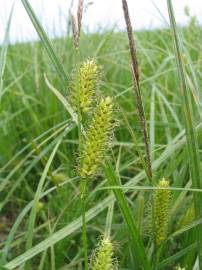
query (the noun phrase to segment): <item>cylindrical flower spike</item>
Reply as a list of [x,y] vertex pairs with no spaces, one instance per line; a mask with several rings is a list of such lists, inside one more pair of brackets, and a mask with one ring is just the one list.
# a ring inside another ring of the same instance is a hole
[[[167,236],[169,217],[169,212],[170,206],[171,194],[170,190],[162,189],[161,191],[160,189],[155,191],[153,199],[152,212],[152,228],[155,244],[157,246],[159,246],[166,240]],[[158,188],[168,188],[169,186],[169,182],[164,179],[163,179],[159,181]]]
[[113,256],[114,255],[113,246],[111,242],[108,238],[104,238],[101,242],[98,248],[92,261],[92,265],[90,269],[93,270],[112,270],[114,269],[114,265]]
[[86,112],[90,110],[92,105],[93,99],[95,95],[98,82],[98,80],[99,68],[94,60],[87,60],[81,64],[78,69],[78,72],[74,74],[72,81],[70,85],[70,102],[72,106],[73,106],[75,110],[78,110],[78,105],[81,112]]
[[112,129],[112,113],[113,109],[112,100],[109,96],[105,98],[101,99],[100,103],[97,108],[93,117],[92,122],[86,133],[83,143],[82,148],[80,159],[80,177],[85,178],[93,177],[97,172],[102,161],[103,161],[104,155],[105,150],[109,142]]

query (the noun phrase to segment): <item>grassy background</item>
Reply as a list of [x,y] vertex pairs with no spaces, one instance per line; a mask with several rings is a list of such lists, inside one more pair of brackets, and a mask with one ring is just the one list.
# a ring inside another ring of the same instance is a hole
[[[73,223],[81,214],[79,195],[79,184],[76,175],[76,164],[78,148],[77,128],[73,125],[69,115],[58,99],[49,89],[44,79],[44,72],[52,85],[68,99],[68,85],[64,88],[60,78],[40,42],[11,45],[8,48],[0,106],[0,193],[0,252],[2,264],[25,252],[26,233],[28,224],[30,203],[33,199],[40,179],[50,156],[59,138],[64,135],[51,164],[45,180],[43,191],[49,193],[43,195],[38,205],[36,225],[33,236],[33,245],[50,238],[50,243],[41,247],[41,253],[30,259],[30,269],[82,269],[81,222]],[[170,180],[172,186],[182,188],[182,191],[172,191],[171,219],[169,226],[169,238],[163,246],[159,268],[164,269],[171,269],[179,263],[191,270],[196,260],[195,227],[202,220],[190,220],[191,225],[183,227],[179,225],[187,210],[192,204],[192,192],[187,191],[191,186],[188,162],[188,152],[184,132],[184,120],[182,106],[182,94],[180,93],[172,39],[170,30],[141,31],[136,33],[137,47],[141,78],[141,87],[146,116],[149,126],[149,132],[155,181],[164,177]],[[144,147],[139,125],[132,86],[127,38],[125,33],[117,33],[107,31],[103,33],[81,35],[81,59],[96,57],[97,61],[102,67],[102,78],[100,84],[100,92],[114,97],[115,101],[122,109],[138,139],[138,143],[143,152]],[[133,258],[132,244],[128,240],[128,233],[116,203],[112,209],[113,199],[109,190],[99,190],[107,183],[102,174],[94,181],[89,183],[89,194],[87,208],[92,211],[87,213],[87,217],[92,220],[87,225],[89,250],[94,250],[103,232],[110,229],[121,269],[136,269],[136,264]],[[191,96],[194,114],[194,124],[201,148],[202,131],[201,116],[202,94],[201,90],[202,84],[202,31],[193,17],[189,25],[181,30],[180,36],[183,46],[183,58],[187,82]],[[123,184],[149,186],[130,132],[117,107],[117,116],[120,125],[116,128],[112,159]],[[147,210],[150,203],[151,191],[131,190],[127,191],[127,198],[144,240],[148,256],[152,256],[152,247],[149,238]],[[75,55],[71,38],[52,40],[56,54],[63,64],[66,72],[70,75],[75,63]],[[144,197],[144,218],[140,217],[141,202]],[[57,231],[62,232],[56,240],[50,237]],[[109,213],[113,208],[112,221],[108,221]],[[59,230],[66,227],[65,231]],[[15,225],[19,220],[19,226]]]

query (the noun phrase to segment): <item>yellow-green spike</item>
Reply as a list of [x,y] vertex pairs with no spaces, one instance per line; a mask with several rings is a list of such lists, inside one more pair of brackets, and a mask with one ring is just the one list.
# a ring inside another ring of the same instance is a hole
[[87,112],[91,109],[92,105],[93,99],[95,96],[97,86],[98,82],[99,67],[98,66],[94,60],[86,60],[79,66],[78,71],[79,72],[75,73],[70,84],[70,102],[76,111],[78,107],[78,105],[81,112]]
[[90,269],[93,270],[112,270],[114,265],[113,260],[114,251],[113,250],[113,246],[111,242],[108,238],[104,238],[101,242],[98,248],[92,261],[92,265]]
[[112,127],[112,115],[113,109],[112,98],[108,97],[101,99],[101,100],[97,108],[93,117],[92,122],[86,133],[86,135],[83,141],[81,154],[80,159],[80,176],[83,178],[87,178],[95,176],[99,168],[99,167],[103,160],[105,151],[109,143]]
[[[171,194],[170,190],[160,190],[160,189],[155,191],[153,199],[152,212],[152,227],[154,239],[156,246],[159,246],[166,240],[167,236],[169,217],[169,212],[170,204]],[[163,179],[159,181],[158,188],[168,188],[169,186],[169,181]]]

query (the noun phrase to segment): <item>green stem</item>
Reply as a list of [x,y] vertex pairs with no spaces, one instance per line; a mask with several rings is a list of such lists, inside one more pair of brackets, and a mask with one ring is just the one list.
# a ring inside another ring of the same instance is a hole
[[[81,203],[82,215],[82,236],[83,248],[84,256],[85,270],[88,270],[88,257],[87,240],[86,221],[85,215],[86,209],[86,189],[87,187],[86,182],[87,180],[85,179],[81,179],[81,182],[80,187],[81,185],[80,192]],[[81,128],[82,118],[81,112],[79,107],[78,112],[78,128],[79,146],[79,156],[81,156],[80,153],[81,153],[82,145],[82,132]]]
[[[86,210],[86,187],[87,189],[86,181],[88,180],[84,179],[81,179],[80,188],[81,209],[82,211],[82,240],[83,246],[84,260],[85,270],[88,270],[88,250],[87,239],[86,220],[85,214]],[[76,70],[77,74],[76,79],[77,77],[76,86],[78,97],[78,102],[77,106],[78,118],[78,131],[79,151],[79,156],[81,156],[82,146],[82,140],[83,142],[82,135],[82,125],[83,119],[80,107],[79,99],[80,101],[79,94],[80,96],[79,85],[79,75],[78,77],[79,71],[80,55],[80,51],[78,50],[76,50]]]
[[81,195],[80,194],[81,198],[82,218],[82,238],[83,244],[84,260],[85,270],[88,270],[88,250],[87,237],[86,220],[85,214],[86,210],[86,189],[87,187],[86,182],[87,180],[85,179],[81,179],[81,187],[80,191]]
[[160,259],[161,247],[159,248],[155,247],[154,260],[154,264],[153,269],[156,270],[158,269],[159,261]]

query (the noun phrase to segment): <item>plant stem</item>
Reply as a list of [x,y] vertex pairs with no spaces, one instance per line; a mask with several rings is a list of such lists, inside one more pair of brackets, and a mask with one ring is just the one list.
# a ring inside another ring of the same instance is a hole
[[[88,270],[88,256],[87,243],[87,239],[86,222],[85,214],[86,210],[86,190],[87,184],[86,186],[87,179],[82,179],[81,177],[80,190],[81,207],[82,211],[82,234],[83,250],[84,256],[85,270]],[[79,156],[80,156],[82,145],[82,132],[81,128],[82,118],[81,112],[79,107],[78,112],[78,128],[79,146]]]
[[137,54],[134,36],[133,35],[133,30],[130,18],[127,0],[122,0],[122,6],[124,14],[126,25],[128,37],[130,51],[132,68],[132,77],[134,85],[134,89],[136,98],[136,102],[138,113],[140,125],[141,127],[144,140],[146,156],[146,160],[147,168],[146,172],[150,181],[152,182],[152,167],[151,162],[150,147],[148,133],[147,129],[147,125],[142,98],[140,87],[139,76],[140,78],[139,70],[139,66],[137,58]]
[[85,270],[88,270],[88,251],[87,238],[86,221],[85,213],[86,211],[86,187],[87,189],[86,181],[88,180],[84,179],[81,179],[80,192],[81,199],[82,217],[82,238],[83,244],[84,260]]
[[[87,179],[82,179],[81,177],[80,188],[80,198],[81,202],[82,218],[82,239],[83,249],[85,270],[88,270],[88,256],[87,239],[86,220],[85,216],[86,208],[86,190],[87,186],[86,183]],[[78,132],[79,152],[79,156],[81,156],[82,146],[82,140],[83,142],[82,133],[82,125],[83,119],[82,115],[79,100],[80,102],[80,96],[79,98],[80,93],[79,88],[79,71],[80,55],[80,51],[78,50],[76,50],[76,70],[77,74],[76,79],[77,77],[76,86],[78,97],[78,102],[77,106],[78,116]]]
[[155,246],[154,263],[153,261],[154,264],[153,267],[154,270],[157,270],[158,268],[160,256],[161,251],[161,247],[159,248],[158,248]]

